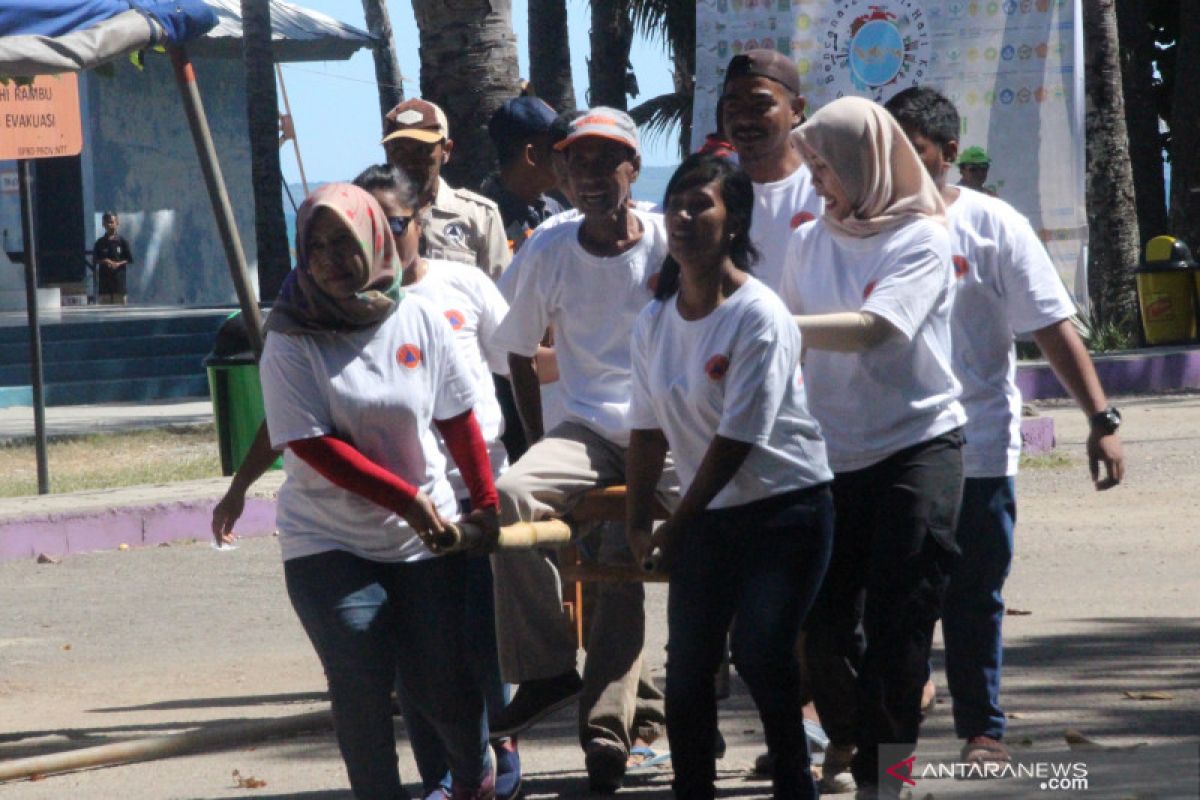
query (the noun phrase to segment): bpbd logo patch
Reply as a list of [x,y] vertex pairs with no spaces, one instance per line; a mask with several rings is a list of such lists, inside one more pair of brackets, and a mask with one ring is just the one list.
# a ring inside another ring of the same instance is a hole
[[412,344],[405,344],[398,348],[396,356],[397,363],[402,366],[409,369],[414,369],[420,366],[422,362],[422,354],[420,348]]
[[462,329],[466,323],[466,319],[464,313],[458,310],[451,309],[446,311],[444,315],[453,330],[458,331]]
[[728,371],[730,364],[728,357],[722,354],[718,354],[711,357],[705,364],[705,372],[709,379],[715,382],[723,379]]

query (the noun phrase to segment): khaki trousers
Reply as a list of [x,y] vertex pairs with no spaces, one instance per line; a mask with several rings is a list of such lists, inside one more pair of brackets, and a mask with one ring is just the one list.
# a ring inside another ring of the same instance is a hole
[[[653,685],[642,676],[645,627],[644,586],[640,583],[605,583],[595,588],[595,603],[588,628],[588,654],[583,675],[584,687],[580,702],[579,734],[582,744],[597,737],[614,740],[628,749],[643,724],[662,720],[661,696],[639,699]],[[514,683],[557,676],[575,668],[577,647],[574,629],[563,610],[561,580],[555,564],[543,551],[503,551],[493,555],[498,643],[502,675],[507,682]],[[583,425],[565,421],[537,443],[497,481],[502,525],[567,514],[588,489],[624,483],[626,448],[613,443]],[[622,525],[599,524],[598,561],[610,564],[633,563]],[[669,461],[658,489],[668,506],[678,503],[678,483]]]

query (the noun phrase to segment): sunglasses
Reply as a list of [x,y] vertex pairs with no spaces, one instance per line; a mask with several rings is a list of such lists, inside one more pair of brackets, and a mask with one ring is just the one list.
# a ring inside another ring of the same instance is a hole
[[407,216],[391,216],[387,218],[388,225],[391,232],[395,237],[403,236],[406,232],[409,225],[414,219],[413,215]]

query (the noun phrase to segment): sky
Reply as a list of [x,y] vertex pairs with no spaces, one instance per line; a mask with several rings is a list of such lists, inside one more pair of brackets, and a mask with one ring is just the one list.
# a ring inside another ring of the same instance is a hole
[[[290,104],[306,175],[310,182],[346,179],[383,154],[379,144],[378,102],[371,51],[364,49],[345,62],[303,62],[283,65],[284,86]],[[630,99],[630,107],[645,99],[673,90],[669,59],[662,43],[638,36],[630,55],[640,86],[639,99]],[[419,96],[418,34],[410,0],[389,0],[388,6],[407,97]],[[573,75],[577,104],[584,104],[587,70],[589,11],[587,0],[567,0]],[[298,5],[316,10],[362,29],[366,28],[361,3],[350,0],[291,0]],[[678,162],[672,135],[656,137],[643,143],[645,165],[668,165]],[[526,0],[512,0],[514,31],[516,35],[521,77],[528,77]],[[294,151],[290,143],[281,150],[281,164],[285,180],[292,184],[301,180]]]

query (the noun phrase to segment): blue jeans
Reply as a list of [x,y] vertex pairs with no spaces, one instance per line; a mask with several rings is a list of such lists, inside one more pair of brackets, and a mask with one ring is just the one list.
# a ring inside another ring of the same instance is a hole
[[1006,728],[1005,715],[999,704],[1002,658],[1002,624],[1005,611],[1002,590],[1012,562],[1014,546],[1013,534],[1016,514],[1014,480],[1010,477],[968,478],[965,482],[961,514],[956,539],[961,555],[951,574],[943,610],[943,625],[947,681],[952,698],[956,735],[963,740],[982,735],[1001,740]]
[[[473,556],[466,559],[466,587],[465,658],[471,666],[475,682],[483,695],[489,718],[507,705],[510,698],[509,686],[501,680],[496,636],[492,572],[489,557]],[[440,786],[449,790],[451,783],[447,754],[434,726],[413,701],[398,675],[397,692],[402,707],[410,745],[426,794]]]
[[466,558],[460,554],[411,563],[388,564],[367,560],[343,551],[330,551],[284,562],[284,571],[289,597],[323,665],[328,682],[338,743],[355,797],[365,800],[408,800],[400,781],[390,696],[398,672],[416,712],[431,722],[444,747],[455,781],[468,788],[478,787],[490,767],[487,724],[483,698],[464,653]]
[[773,763],[774,798],[817,798],[816,788],[811,775],[800,701],[800,672],[794,649],[800,628],[815,599],[830,558],[833,536],[833,504],[828,486],[821,486],[733,508],[707,512],[685,533],[669,582],[666,705],[667,730],[675,773],[674,796],[696,800],[714,797],[717,714],[714,679],[725,651],[727,633],[733,621],[732,659],[756,703]]

